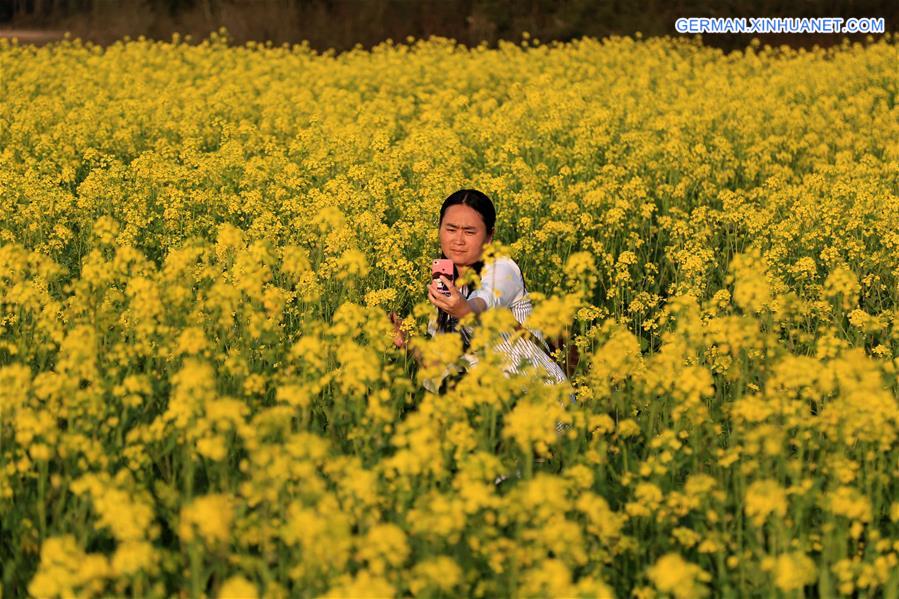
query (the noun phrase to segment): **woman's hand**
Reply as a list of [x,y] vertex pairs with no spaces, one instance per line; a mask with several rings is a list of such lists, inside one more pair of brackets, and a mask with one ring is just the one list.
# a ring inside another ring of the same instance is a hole
[[394,328],[394,343],[397,348],[402,348],[406,346],[406,342],[405,335],[401,329],[402,319],[394,312],[390,312],[389,316]]
[[440,279],[449,291],[450,295],[448,296],[438,289],[436,280],[432,280],[428,288],[428,296],[432,304],[454,317],[461,318],[469,313],[473,311],[468,301],[461,294],[453,282],[449,281],[446,277],[439,275]]
[[417,362],[421,363],[422,359],[422,354],[421,350],[413,345],[409,345],[406,335],[401,328],[403,320],[394,312],[390,312],[389,317],[394,327],[394,338],[393,340],[396,347],[401,349],[406,348]]

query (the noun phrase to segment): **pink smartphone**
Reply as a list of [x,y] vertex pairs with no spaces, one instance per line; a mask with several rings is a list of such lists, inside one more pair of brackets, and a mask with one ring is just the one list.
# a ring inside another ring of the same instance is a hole
[[450,296],[450,292],[446,287],[443,282],[438,279],[439,275],[443,275],[452,282],[454,279],[454,265],[451,259],[436,259],[432,261],[432,279],[437,279],[437,285],[443,295]]

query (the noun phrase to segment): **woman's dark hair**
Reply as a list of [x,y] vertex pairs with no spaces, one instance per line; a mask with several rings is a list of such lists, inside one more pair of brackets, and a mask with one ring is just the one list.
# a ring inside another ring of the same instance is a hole
[[[487,235],[493,234],[495,229],[496,215],[494,204],[486,194],[474,189],[462,189],[453,193],[445,199],[441,207],[438,226],[441,226],[447,209],[454,205],[465,205],[477,211],[481,216],[485,224]],[[457,322],[442,310],[438,310],[438,317],[437,326],[438,330],[443,332],[455,330]],[[479,276],[484,265],[483,261],[479,260],[470,266]],[[463,334],[463,345],[467,351],[467,338]],[[441,249],[440,258],[447,258]],[[454,266],[454,277],[458,275]]]
[[487,233],[489,235],[494,232],[496,217],[496,211],[493,203],[487,195],[477,190],[471,189],[463,189],[453,193],[445,199],[441,207],[438,225],[442,224],[445,214],[448,208],[454,205],[465,205],[477,211],[481,216],[485,224]]

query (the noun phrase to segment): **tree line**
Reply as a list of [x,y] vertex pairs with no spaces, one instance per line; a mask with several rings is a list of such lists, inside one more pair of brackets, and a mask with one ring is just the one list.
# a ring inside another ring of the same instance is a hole
[[[718,2],[695,0],[645,0],[641,3],[618,0],[117,0],[3,0],[0,4],[0,27],[62,31],[99,43],[109,43],[124,36],[169,39],[174,31],[200,40],[224,25],[235,42],[271,40],[274,44],[308,41],[314,49],[348,50],[358,44],[368,48],[389,38],[401,42],[409,36],[420,38],[435,35],[452,38],[464,44],[475,45],[485,41],[492,46],[500,39],[519,41],[524,31],[544,42],[555,40],[565,41],[584,36],[632,35],[639,31],[643,36],[676,35],[673,22],[680,17],[885,17],[888,31],[895,31],[899,16],[899,3],[888,0],[834,0],[796,2],[792,0],[725,0]],[[839,35],[774,34],[759,37],[763,43],[794,45],[828,45],[839,41]],[[734,34],[704,35],[704,42],[726,49],[745,47],[753,36]]]

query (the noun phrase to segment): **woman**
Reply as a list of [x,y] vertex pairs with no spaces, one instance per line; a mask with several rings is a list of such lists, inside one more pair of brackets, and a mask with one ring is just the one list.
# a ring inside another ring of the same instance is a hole
[[[512,259],[502,256],[486,266],[481,259],[485,244],[492,242],[495,227],[496,213],[492,201],[479,190],[463,189],[452,194],[445,200],[441,208],[438,226],[442,258],[451,258],[461,278],[471,269],[480,275],[480,286],[475,290],[466,284],[460,289],[444,277],[440,277],[451,294],[445,295],[437,288],[437,280],[432,281],[428,289],[428,297],[437,310],[437,317],[429,323],[428,331],[430,335],[456,331],[462,336],[464,350],[468,349],[472,333],[471,327],[459,326],[459,320],[470,313],[478,314],[490,308],[505,307],[509,309],[519,324],[523,325],[533,309],[521,271]],[[504,370],[509,374],[517,373],[519,364],[530,363],[541,369],[547,383],[557,383],[567,380],[565,373],[548,354],[545,340],[538,331],[529,331],[534,339],[522,338],[512,342],[509,334],[502,334],[503,341],[495,347],[509,357],[509,366]],[[396,333],[395,342],[398,347],[404,347],[406,343],[397,315],[391,313]],[[463,357],[470,368],[477,363],[477,358],[466,352]],[[426,381],[425,387],[437,393],[437,385],[432,381]]]

